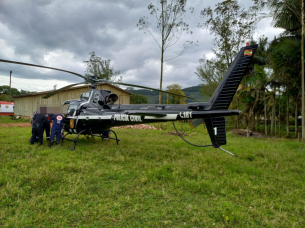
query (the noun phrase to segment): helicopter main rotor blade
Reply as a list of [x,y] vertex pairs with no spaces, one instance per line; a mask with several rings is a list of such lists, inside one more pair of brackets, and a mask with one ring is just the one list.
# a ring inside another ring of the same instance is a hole
[[38,65],[26,63],[21,62],[17,62],[13,61],[0,59],[0,62],[11,63],[20,65],[24,65],[37,67],[49,69],[56,70],[68,73],[73,74],[80,77],[84,79],[86,79],[86,77],[80,74],[73,72],[60,69],[56,68],[49,67]]
[[191,97],[175,93],[167,91],[165,91],[161,90],[148,87],[131,84],[118,82],[117,82],[102,80],[98,80],[102,83],[116,84],[128,86],[131,86],[145,89],[152,90],[156,91],[170,94],[183,97],[193,99],[197,99],[192,97]]
[[55,90],[49,93],[42,97],[42,98],[46,99],[64,90],[74,86],[82,84],[87,84],[84,82],[81,83],[71,84],[67,86],[61,88],[57,90]]

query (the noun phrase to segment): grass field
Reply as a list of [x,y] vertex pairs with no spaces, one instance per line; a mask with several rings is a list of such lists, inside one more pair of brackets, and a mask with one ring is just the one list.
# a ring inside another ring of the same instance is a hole
[[21,119],[23,118],[16,120],[12,120],[10,116],[0,116],[0,123],[17,123],[30,122],[30,120],[28,119]]
[[[74,151],[69,151],[73,143],[65,142],[63,146],[56,146],[50,149],[45,141],[42,147],[29,145],[30,127],[1,127],[0,135],[0,227],[305,227],[305,145],[296,141],[279,138],[242,138],[228,133],[228,144],[224,148],[240,156],[234,157],[214,148],[196,148],[185,143],[178,137],[167,134],[173,130],[169,122],[162,131],[156,130],[116,129],[116,131],[121,141],[118,146],[114,141],[109,142],[105,140],[81,137]],[[191,131],[186,124],[182,127],[188,133],[197,133],[185,138],[196,144],[210,143],[206,130],[202,127]]]

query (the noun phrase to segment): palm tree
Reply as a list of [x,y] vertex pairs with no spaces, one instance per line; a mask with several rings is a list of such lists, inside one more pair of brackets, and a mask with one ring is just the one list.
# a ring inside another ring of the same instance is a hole
[[[262,9],[266,8],[269,9],[273,18],[274,26],[285,30],[278,42],[281,43],[280,48],[282,49],[281,54],[284,54],[282,60],[278,59],[276,65],[281,66],[279,65],[285,66],[287,71],[285,74],[294,81],[296,81],[295,78],[301,79],[297,86],[293,85],[293,83],[289,83],[290,85],[288,90],[291,91],[296,90],[300,92],[302,87],[302,138],[305,143],[305,120],[304,81],[304,14],[304,0],[271,0],[267,1],[263,0],[252,0],[255,2],[258,9]],[[293,53],[289,50],[298,45],[298,50]],[[298,63],[296,68],[295,64],[291,64],[287,64],[288,59],[292,60],[291,63]],[[292,65],[297,72],[291,73],[291,67]],[[292,58],[289,54],[295,55],[297,52],[298,54],[296,58]]]
[[[262,96],[261,95],[266,89],[267,84],[269,80],[265,71],[265,67],[269,67],[270,63],[267,38],[265,37],[260,37],[259,41],[259,45],[254,58],[253,65],[249,67],[252,69],[242,82],[238,92],[238,97],[237,99],[244,103],[245,107],[244,112],[247,113],[247,134],[249,138],[249,129],[254,129],[253,121],[255,116],[255,111],[260,104]],[[260,118],[260,110],[258,110],[258,114],[257,119],[259,122]],[[256,43],[255,40],[251,42]]]

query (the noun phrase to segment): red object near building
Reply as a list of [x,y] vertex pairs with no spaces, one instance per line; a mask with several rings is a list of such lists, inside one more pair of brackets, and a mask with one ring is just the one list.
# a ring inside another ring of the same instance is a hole
[[10,115],[8,116],[14,115],[14,102],[12,102],[0,101],[0,115]]

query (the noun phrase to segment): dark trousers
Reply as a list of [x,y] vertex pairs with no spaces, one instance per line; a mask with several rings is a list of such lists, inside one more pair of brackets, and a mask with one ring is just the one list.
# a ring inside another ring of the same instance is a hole
[[[33,143],[30,142],[34,141],[34,143],[38,143],[38,138],[39,140],[38,136],[35,138],[33,138],[33,135],[32,135],[30,139],[29,141],[32,145]],[[33,134],[33,129],[32,130],[32,134]]]
[[59,142],[61,138],[61,131],[60,130],[58,131],[51,130],[51,134],[50,138],[51,142],[52,140],[53,142],[56,135],[56,141]]
[[38,136],[38,141],[41,146],[43,142],[43,130],[44,132],[43,124],[41,123],[35,123],[32,128],[32,133],[31,144],[35,144],[33,143],[37,142],[36,139]]
[[43,126],[44,128],[45,133],[46,131],[46,138],[49,139],[50,137],[50,123],[49,122],[45,122]]
[[102,133],[103,138],[109,138],[110,136],[109,135],[110,131],[108,130]]

